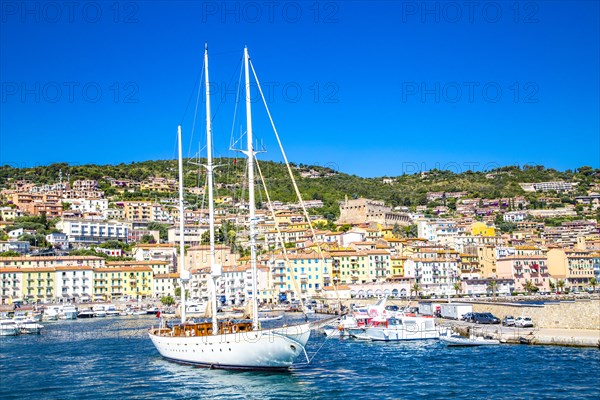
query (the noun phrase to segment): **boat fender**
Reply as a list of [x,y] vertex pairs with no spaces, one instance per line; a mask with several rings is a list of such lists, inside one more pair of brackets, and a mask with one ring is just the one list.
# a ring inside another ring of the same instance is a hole
[[338,329],[339,331],[343,331],[343,326],[342,325],[338,325]]

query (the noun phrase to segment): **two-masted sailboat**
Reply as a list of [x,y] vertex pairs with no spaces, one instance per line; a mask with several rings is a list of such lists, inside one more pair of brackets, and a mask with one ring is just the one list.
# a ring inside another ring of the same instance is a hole
[[[210,290],[212,298],[212,321],[197,323],[187,321],[185,313],[185,289],[182,290],[181,323],[170,327],[163,326],[149,329],[149,337],[161,355],[168,359],[179,362],[214,368],[268,370],[287,370],[299,355],[305,353],[305,346],[310,336],[309,322],[272,329],[262,329],[258,319],[257,294],[256,227],[254,185],[254,158],[256,153],[253,146],[248,49],[244,48],[244,63],[246,100],[247,148],[243,151],[247,158],[249,190],[249,224],[252,277],[252,321],[236,321],[218,320],[216,305],[216,280],[221,274],[221,266],[215,263],[215,238],[214,219],[212,142],[209,75],[208,70],[208,48],[204,54],[205,71],[206,107],[207,162],[204,166],[207,172],[210,234],[210,248],[209,253],[211,268]],[[179,157],[180,254],[184,256],[184,219],[181,125],[178,129]]]

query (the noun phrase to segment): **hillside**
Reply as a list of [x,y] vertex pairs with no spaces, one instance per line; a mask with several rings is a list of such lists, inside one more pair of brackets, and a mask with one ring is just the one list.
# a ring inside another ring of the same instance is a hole
[[[577,182],[577,190],[568,196],[561,195],[561,202],[572,202],[573,195],[586,195],[591,184],[600,182],[600,170],[582,166],[575,171],[559,171],[538,166],[515,167],[511,166],[483,172],[469,171],[458,174],[450,171],[433,170],[416,174],[387,178],[389,183],[383,183],[384,178],[364,178],[335,171],[328,168],[294,164],[294,173],[304,199],[320,199],[326,206],[318,212],[337,215],[338,209],[337,202],[345,197],[365,197],[382,200],[391,205],[411,207],[428,204],[427,192],[466,192],[469,198],[495,198],[522,195],[534,201],[541,196],[556,196],[556,193],[526,193],[518,184],[526,182],[565,181]],[[107,195],[115,200],[132,199],[146,199],[173,196],[169,193],[141,192],[120,192],[109,184],[107,178],[141,181],[152,177],[177,178],[177,160],[159,160],[112,165],[70,165],[63,163],[27,168],[0,167],[0,188],[6,188],[16,180],[28,180],[35,184],[49,184],[58,182],[60,170],[64,180],[96,179]],[[218,196],[232,195],[238,198],[246,193],[240,183],[245,172],[245,159],[218,159],[214,162],[223,166],[216,172],[215,180],[219,187]],[[260,165],[268,183],[271,199],[286,202],[297,201],[284,164],[263,160]],[[205,179],[204,173],[186,159],[185,187],[203,187]],[[258,201],[265,201],[260,189],[257,197]],[[192,197],[188,201],[197,202]]]

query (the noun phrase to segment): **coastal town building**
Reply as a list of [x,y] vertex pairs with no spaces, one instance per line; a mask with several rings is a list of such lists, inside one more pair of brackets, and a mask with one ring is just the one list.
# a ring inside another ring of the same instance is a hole
[[347,224],[353,225],[373,222],[378,223],[384,226],[392,226],[396,224],[403,225],[409,225],[411,221],[410,217],[406,214],[393,212],[391,206],[386,206],[384,202],[370,199],[360,198],[340,202],[340,216],[337,222],[338,225]]
[[56,224],[57,228],[67,235],[69,243],[75,245],[101,243],[112,240],[127,242],[128,238],[128,229],[127,225],[123,223],[110,221],[106,222],[102,221],[94,221],[79,219],[72,220],[68,219],[62,219]]

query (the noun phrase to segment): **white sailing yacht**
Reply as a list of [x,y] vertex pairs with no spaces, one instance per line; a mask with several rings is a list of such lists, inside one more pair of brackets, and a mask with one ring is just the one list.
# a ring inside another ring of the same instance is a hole
[[[215,264],[215,251],[213,186],[212,142],[208,61],[208,48],[204,54],[205,71],[206,105],[207,162],[206,167],[208,181],[210,238],[211,288],[212,321],[201,323],[187,322],[185,314],[185,296],[182,296],[182,323],[171,328],[163,327],[149,329],[150,339],[163,357],[174,361],[213,368],[265,370],[287,370],[301,353],[306,353],[305,346],[310,336],[310,328],[308,322],[302,324],[273,329],[262,329],[259,322],[257,302],[256,229],[254,187],[254,162],[255,152],[253,148],[248,49],[244,48],[244,60],[246,103],[247,147],[244,153],[247,157],[248,168],[250,228],[250,240],[252,279],[252,321],[219,321],[217,317],[215,280],[221,275],[222,266]],[[184,252],[183,237],[183,187],[181,125],[178,129],[179,155],[180,253],[183,257]]]

